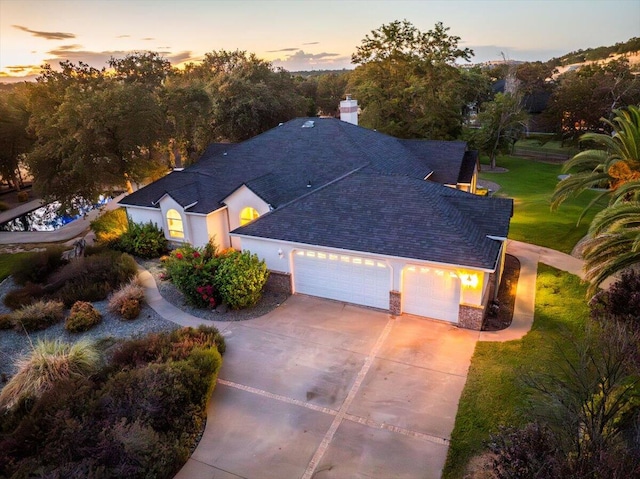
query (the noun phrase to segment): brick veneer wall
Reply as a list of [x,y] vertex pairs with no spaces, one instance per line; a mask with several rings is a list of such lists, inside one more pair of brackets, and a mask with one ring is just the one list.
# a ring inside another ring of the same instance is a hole
[[466,305],[460,304],[458,325],[463,328],[474,330],[481,330],[488,311],[488,305],[493,299],[495,291],[495,273],[491,273],[488,282],[489,282],[488,287],[482,302],[482,306]]
[[397,291],[390,291],[389,310],[392,315],[401,315],[401,293]]
[[474,306],[461,304],[459,310],[458,326],[464,328],[474,330],[481,330],[483,324],[485,313],[485,308],[481,306]]
[[293,290],[291,274],[287,273],[280,272],[274,271],[270,271],[270,274],[264,289],[269,291],[276,292],[285,293],[291,295]]

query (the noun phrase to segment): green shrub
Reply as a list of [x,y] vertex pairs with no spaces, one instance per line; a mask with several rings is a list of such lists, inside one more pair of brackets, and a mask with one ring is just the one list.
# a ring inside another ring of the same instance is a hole
[[17,200],[22,203],[27,202],[29,199],[29,192],[27,191],[21,191],[17,193]]
[[150,334],[143,338],[128,341],[120,346],[114,353],[111,360],[112,365],[118,369],[135,367],[152,362],[163,362],[169,360],[177,361],[186,359],[194,349],[206,349],[215,347],[223,355],[226,349],[224,338],[215,327],[203,326],[198,328],[180,328],[170,333],[156,334]]
[[491,451],[494,455],[492,462],[494,477],[502,479],[511,479],[531,477],[553,479],[561,476],[562,466],[561,453],[554,435],[548,427],[535,423],[530,423],[521,429],[501,427],[498,434],[492,435],[489,445]]
[[116,291],[113,294],[109,300],[108,309],[113,313],[122,315],[126,319],[134,319],[139,315],[142,302],[144,299],[144,289],[135,279],[122,286]]
[[253,255],[248,251],[231,254],[221,259],[215,273],[215,284],[222,300],[234,309],[249,307],[255,305],[260,299],[269,274],[265,262],[260,260],[254,253]]
[[22,331],[23,327],[25,331],[34,331],[44,329],[62,320],[64,315],[64,303],[57,301],[39,301],[23,307],[11,313],[13,323],[16,330]]
[[164,232],[153,223],[149,222],[145,224],[141,224],[130,222],[128,230],[120,236],[120,238],[112,245],[115,249],[143,258],[157,258],[168,252],[168,241],[164,236]]
[[27,282],[24,286],[8,292],[3,299],[4,304],[8,307],[14,310],[33,303],[43,297],[45,293],[43,286]]
[[167,275],[172,282],[184,295],[187,302],[195,307],[214,307],[217,302],[217,296],[214,285],[214,276],[218,261],[214,255],[216,247],[210,246],[202,248],[196,248],[186,245],[173,251],[164,262]]
[[101,322],[102,316],[100,312],[90,303],[81,301],[76,301],[72,307],[69,316],[65,322],[65,329],[71,332],[85,332]]
[[637,272],[632,269],[628,269],[622,273],[621,278],[613,284],[606,290],[600,290],[591,300],[589,304],[590,308],[591,318],[603,323],[612,321],[616,321],[627,324],[632,330],[640,332],[640,272]]
[[[0,476],[5,477],[31,477],[35,470],[38,477],[84,477],[94,479],[110,477],[144,478],[159,477],[173,477],[188,458],[202,430],[207,401],[214,386],[221,363],[220,353],[215,348],[217,333],[212,327],[195,330],[188,329],[178,334],[154,335],[157,343],[167,345],[165,358],[159,362],[123,368],[111,366],[96,370],[92,367],[80,370],[65,367],[66,360],[57,360],[52,368],[40,368],[51,380],[39,381],[37,373],[28,378],[21,370],[22,383],[33,384],[32,376],[45,387],[42,392],[27,388],[20,390],[13,407],[5,412],[0,423]],[[170,358],[172,340],[178,341],[190,353],[179,359]],[[72,375],[60,374],[70,370],[74,371]],[[211,346],[199,347],[205,343]]]
[[91,302],[103,300],[113,291],[123,284],[127,282],[137,274],[137,265],[135,261],[130,255],[108,250],[106,252],[83,258],[77,258],[52,276],[52,282],[48,287],[54,297],[62,301],[69,307],[77,301],[86,301]]
[[8,409],[12,407],[25,397],[40,397],[42,393],[51,389],[60,381],[78,376],[86,376],[95,371],[99,363],[99,356],[91,342],[81,341],[71,344],[55,341],[46,340],[37,342],[29,355],[16,361],[17,372],[0,392],[0,409]]
[[26,284],[27,282],[36,283],[45,283],[49,275],[68,262],[62,258],[64,247],[57,246],[50,247],[43,251],[31,254],[23,258],[17,263],[12,272],[13,277],[15,282],[19,284]]
[[108,282],[93,282],[89,280],[78,278],[78,279],[67,283],[54,293],[53,297],[62,302],[66,307],[70,307],[75,303],[79,301],[92,302],[100,301],[106,298],[112,290]]
[[5,202],[4,201],[0,201],[0,211],[7,211],[9,209],[9,205]]
[[125,209],[121,208],[107,211],[91,222],[90,227],[96,237],[97,242],[102,243],[111,244],[117,241],[122,235],[128,231],[129,223]]

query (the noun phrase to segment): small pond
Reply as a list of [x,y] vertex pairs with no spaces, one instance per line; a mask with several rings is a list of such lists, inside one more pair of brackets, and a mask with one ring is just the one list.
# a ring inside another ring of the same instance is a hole
[[97,203],[92,204],[80,199],[73,202],[74,213],[67,213],[59,211],[60,203],[56,201],[42,206],[6,222],[0,224],[0,231],[9,232],[39,232],[54,231],[77,219],[84,217],[91,210],[96,209],[104,205],[113,198],[101,195]]

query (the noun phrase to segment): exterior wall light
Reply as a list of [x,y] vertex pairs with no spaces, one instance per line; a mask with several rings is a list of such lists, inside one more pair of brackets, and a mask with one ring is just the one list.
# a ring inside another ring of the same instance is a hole
[[277,253],[278,253],[279,258],[282,259],[284,254],[283,253],[282,249],[280,248],[279,248]]
[[460,276],[462,285],[467,287],[474,288],[478,286],[479,280],[479,279],[477,274],[463,274],[461,275]]

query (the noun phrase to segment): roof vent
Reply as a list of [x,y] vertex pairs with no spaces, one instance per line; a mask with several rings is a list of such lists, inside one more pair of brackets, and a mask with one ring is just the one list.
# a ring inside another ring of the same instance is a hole
[[279,126],[283,126],[283,123],[281,122],[277,125]]
[[223,156],[227,156],[227,152],[223,152]]
[[311,181],[309,180],[307,184],[307,188],[311,188],[312,184],[311,186]]
[[302,128],[312,128],[315,126],[315,122],[312,120],[306,120],[302,126]]

